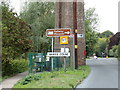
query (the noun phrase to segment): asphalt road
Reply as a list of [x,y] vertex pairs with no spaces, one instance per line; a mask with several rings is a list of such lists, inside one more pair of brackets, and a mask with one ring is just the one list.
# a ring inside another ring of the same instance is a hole
[[87,65],[89,65],[91,68],[91,72],[89,76],[79,85],[78,84],[77,88],[118,88],[118,60],[114,58],[107,58],[109,59],[103,58],[97,58],[99,59],[94,59],[88,60],[86,61]]

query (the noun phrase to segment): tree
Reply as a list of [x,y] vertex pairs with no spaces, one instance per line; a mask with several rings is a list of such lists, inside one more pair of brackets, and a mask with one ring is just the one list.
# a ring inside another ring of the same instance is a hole
[[110,38],[109,46],[109,50],[110,49],[113,47],[111,46],[118,45],[120,41],[120,32],[118,32]]
[[94,51],[94,47],[97,42],[97,32],[95,31],[97,31],[98,17],[98,16],[95,12],[95,8],[91,8],[85,11],[85,30],[86,42],[86,46],[87,56],[92,55],[93,54],[95,50]]
[[99,37],[102,38],[107,38],[114,35],[113,32],[112,32],[108,30],[106,31],[105,31],[101,33],[100,33]]
[[[32,30],[33,36],[31,37],[33,42],[34,50],[35,51],[39,51],[40,53],[43,49],[49,49],[51,45],[51,43],[50,39],[48,39],[45,35],[46,28],[47,29],[54,28],[54,17],[55,19],[54,12],[54,3],[42,2],[38,3],[40,2],[30,2],[21,13],[20,17],[26,21],[32,28]],[[98,16],[99,15],[95,14],[95,9],[93,8],[89,8],[91,9],[86,10],[85,15],[85,22],[86,38],[86,43],[87,55],[89,55],[93,54],[94,50],[94,46],[97,41],[97,37],[96,33],[98,21]]]
[[33,46],[33,50],[34,52],[38,51],[36,52],[41,52],[45,50],[46,52],[49,48],[50,50],[51,44],[51,39],[46,37],[46,29],[54,28],[55,17],[54,14],[54,3],[50,2],[29,2],[29,5],[28,3],[22,12],[21,11],[20,17],[24,20],[31,26],[33,35],[32,34],[31,38],[33,42],[32,44]]
[[0,6],[0,7],[2,10],[2,24],[1,22],[2,26],[2,60],[7,60],[16,58],[22,54],[28,52],[31,48],[31,41],[29,37],[31,36],[31,30],[29,26],[22,20],[18,18],[17,14],[12,11],[7,4],[3,3]]
[[107,55],[107,50],[106,52],[107,46],[107,38],[98,38],[98,40],[95,46],[95,52],[97,56],[102,56],[102,53],[106,53]]
[[31,30],[29,25],[27,24],[17,16],[18,15],[11,10],[13,9],[10,9],[8,4],[2,3],[1,2],[0,7],[2,10],[2,22],[0,22],[0,26],[2,26],[2,76],[7,76],[15,74],[16,70],[17,70],[15,65],[12,61],[17,58],[21,56],[21,55],[26,53],[32,48],[31,43],[31,42],[30,38],[32,34],[31,35]]

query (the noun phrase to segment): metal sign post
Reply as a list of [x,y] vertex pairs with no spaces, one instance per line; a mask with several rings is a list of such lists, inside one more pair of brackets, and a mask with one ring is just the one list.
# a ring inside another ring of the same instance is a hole
[[[47,37],[52,37],[52,54],[49,53],[47,53],[48,54],[47,56],[52,56],[52,60],[51,60],[51,70],[53,71],[53,56],[63,56],[64,57],[65,71],[66,71],[66,61],[65,61],[65,56],[70,56],[70,53],[65,53],[65,52],[64,53],[56,53],[56,52],[54,53],[54,46],[53,45],[54,45],[54,41],[53,41],[54,38],[53,37],[60,37],[60,36],[64,36],[64,37],[61,37],[61,39],[62,41],[61,41],[62,43],[59,44],[68,44],[68,36],[70,36],[71,33],[71,29],[69,28],[48,29],[46,30],[46,35]],[[65,49],[65,46],[64,46],[64,49]],[[52,55],[53,54],[53,55]]]
[[[66,61],[64,56],[64,70],[66,73]],[[64,53],[65,51],[65,44],[64,46]]]
[[[53,70],[53,58],[52,56],[51,67],[52,72]],[[53,37],[52,38],[52,53],[54,49],[53,44],[54,44]]]

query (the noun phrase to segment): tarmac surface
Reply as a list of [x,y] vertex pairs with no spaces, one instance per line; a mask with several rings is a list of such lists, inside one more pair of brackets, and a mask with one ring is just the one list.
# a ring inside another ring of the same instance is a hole
[[14,84],[18,83],[16,82],[18,81],[24,77],[28,74],[28,71],[21,73],[16,75],[16,76],[6,79],[0,84],[0,90],[3,88],[11,88],[15,85]]
[[99,59],[94,59],[86,60],[87,66],[88,64],[91,68],[91,72],[87,78],[79,85],[75,88],[118,88],[118,60],[115,58],[97,58]]

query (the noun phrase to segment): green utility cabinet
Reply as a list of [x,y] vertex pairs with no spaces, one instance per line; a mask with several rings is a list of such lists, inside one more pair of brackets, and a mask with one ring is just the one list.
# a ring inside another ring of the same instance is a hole
[[53,70],[56,70],[56,68],[60,68],[62,64],[61,65],[60,58],[60,57],[52,57],[51,60],[53,58]]
[[52,67],[52,58],[53,58],[53,70],[57,70],[55,69],[58,68],[60,65],[59,66],[60,62],[60,58],[57,57],[50,57],[48,62],[47,60],[46,63],[46,69],[47,71],[51,71]]
[[[62,67],[63,67],[63,59],[62,61],[60,57],[48,57],[50,58],[47,60],[46,53],[29,53],[28,56],[28,60],[29,64],[28,62],[29,73],[39,72],[46,71],[51,71],[52,69],[52,58],[53,58],[53,70],[57,70]],[[67,66],[70,66],[70,58],[66,58],[66,62]]]
[[29,73],[32,73],[38,71],[44,71],[46,66],[46,53],[29,53],[28,56],[29,64],[28,62],[29,66],[28,64],[29,69]]

